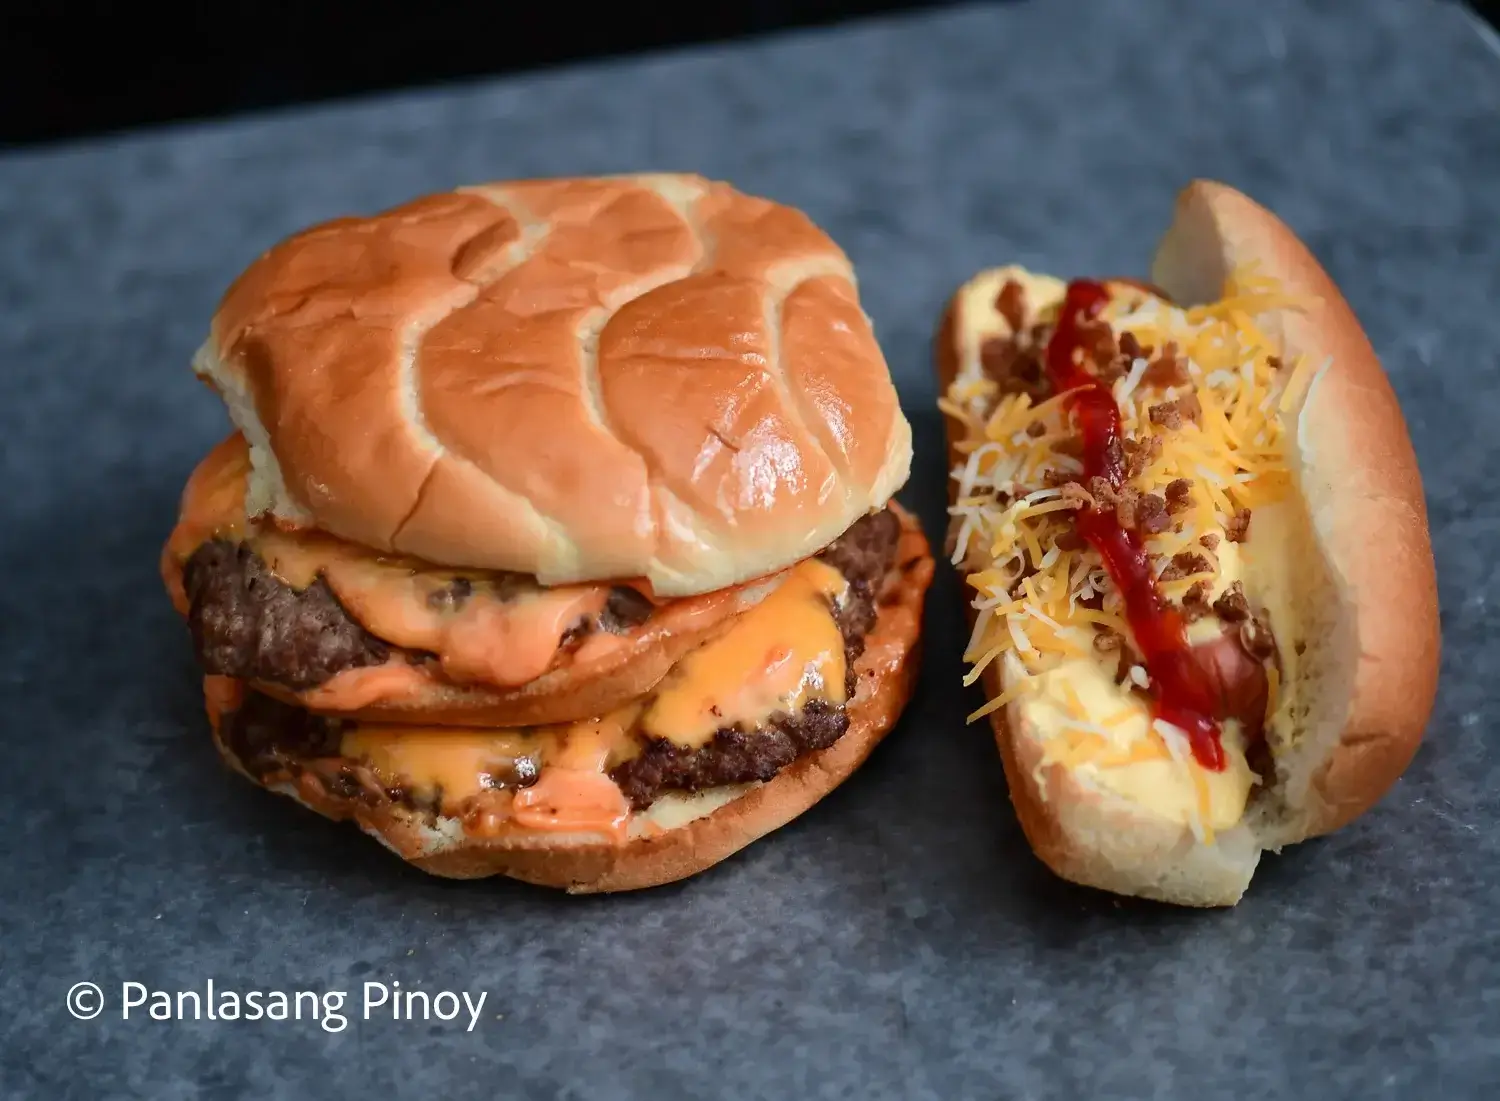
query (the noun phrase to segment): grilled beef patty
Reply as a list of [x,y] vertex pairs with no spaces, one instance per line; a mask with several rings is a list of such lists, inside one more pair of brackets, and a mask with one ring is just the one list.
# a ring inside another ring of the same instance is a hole
[[[206,665],[233,657],[253,659],[256,668],[325,679],[341,659],[353,661],[342,669],[384,660],[391,649],[356,625],[321,582],[297,592],[277,580],[252,553],[223,543],[205,545],[192,558],[198,564],[188,589],[194,610],[194,635]],[[725,727],[700,748],[688,749],[640,733],[642,751],[610,772],[635,807],[644,808],[666,791],[691,792],[724,785],[768,780],[801,756],[831,746],[849,727],[844,707],[814,700],[795,714],[778,713],[754,728]],[[347,721],[316,715],[251,691],[240,708],[223,719],[219,732],[228,750],[256,778],[296,772],[309,760],[336,758]],[[852,696],[856,686],[855,664],[876,617],[876,602],[882,579],[892,567],[901,524],[888,509],[861,519],[819,556],[846,575],[850,591],[836,614],[847,656],[846,695]],[[414,810],[436,813],[405,786],[382,787],[358,761],[349,760],[333,771],[333,795],[367,802],[389,799]],[[522,761],[491,780],[498,787],[525,787],[537,779],[535,764]]]
[[295,589],[275,575],[255,551],[246,545],[216,538],[198,547],[184,565],[183,579],[190,606],[188,622],[201,664],[207,673],[272,683],[297,691],[314,687],[347,670],[386,663],[393,648],[365,630],[350,616],[321,577],[302,590]]
[[[215,538],[198,547],[184,565],[183,581],[189,601],[188,621],[200,662],[206,672],[278,685],[297,692],[318,686],[346,670],[382,664],[394,653],[404,653],[417,663],[429,656],[399,649],[372,635],[347,612],[322,578],[299,590],[277,577],[253,549],[243,544]],[[900,527],[894,515],[886,511],[861,519],[822,555],[851,579],[879,579],[879,563],[889,556]],[[614,587],[602,614],[574,625],[563,642],[572,645],[593,629],[625,634],[650,618],[652,604],[633,588]],[[434,596],[450,596],[454,604],[462,601],[471,583],[461,578]]]
[[[275,575],[254,550],[244,544],[215,538],[197,548],[184,565],[183,581],[189,600],[188,620],[200,662],[206,672],[279,685],[295,691],[316,687],[346,670],[385,663],[394,652],[418,664],[430,656],[392,646],[370,633],[347,612],[321,577],[305,588],[297,590]],[[594,629],[625,634],[650,618],[652,603],[635,590],[622,586],[612,589],[602,613],[573,624],[563,638],[564,647],[575,645]],[[459,577],[429,597],[429,603],[459,606],[468,596],[474,583]],[[506,592],[503,577],[495,590]]]

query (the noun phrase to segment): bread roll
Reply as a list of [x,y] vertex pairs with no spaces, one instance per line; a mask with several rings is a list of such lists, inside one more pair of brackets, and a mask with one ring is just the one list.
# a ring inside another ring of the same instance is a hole
[[[1156,591],[1191,615],[1193,600],[1229,635],[1237,618],[1273,635],[1276,649],[1265,660],[1264,718],[1222,722],[1228,765],[1214,773],[1194,761],[1152,719],[1150,671],[1119,670],[1127,678],[1030,670],[1029,663],[1084,670],[1109,667],[1097,652],[1046,659],[1014,641],[979,673],[989,699],[1008,701],[989,712],[1019,820],[1036,854],[1065,879],[1114,892],[1193,906],[1232,906],[1247,888],[1261,853],[1339,828],[1370,808],[1405,770],[1419,743],[1434,699],[1440,644],[1435,575],[1418,467],[1397,402],[1367,337],[1338,290],[1295,234],[1266,209],[1224,184],[1198,180],[1182,192],[1145,284],[1111,281],[1111,329],[1185,338],[1174,361],[1160,344],[1128,359],[1112,386],[1145,457],[1133,483],[1161,499],[1161,480],[1191,474],[1192,488],[1166,491],[1172,526],[1143,537],[1146,546],[1188,555],[1185,568],[1158,576]],[[1064,283],[1009,267],[983,272],[953,296],[937,336],[935,353],[948,413],[955,482],[950,550],[985,604],[984,571],[996,568],[980,509],[961,494],[974,492],[972,464],[995,467],[1070,428],[1063,404],[994,443],[995,459],[973,460],[976,446],[995,425],[994,376],[1019,327],[1044,341],[1063,297]],[[1242,466],[1228,477],[1183,458],[1236,431]],[[1233,503],[1258,494],[1268,503],[1249,510],[1247,529],[1209,499]],[[1118,598],[1105,593],[1098,619],[1118,618]],[[1029,418],[1030,394],[1012,399],[1013,417]],[[1035,465],[1015,491],[1044,487]],[[968,658],[994,636],[981,623]],[[1193,596],[1201,550],[1212,560]],[[1060,456],[1053,482],[1079,466]],[[1168,424],[1182,423],[1186,444],[1174,444]],[[1235,363],[1211,362],[1232,348],[1243,354]],[[1050,523],[1014,510],[1014,524]],[[1220,521],[1199,535],[1194,525],[1210,514]],[[1031,591],[1050,580],[1037,573]]]
[[800,211],[693,176],[647,175],[490,184],[427,197],[375,216],[335,220],[293,236],[254,262],[226,293],[194,366],[222,394],[251,447],[254,470],[248,511],[439,565],[521,572],[549,586],[607,578],[642,577],[663,597],[704,593],[765,575],[817,552],[864,514],[882,507],[909,475],[911,436],[843,251]]

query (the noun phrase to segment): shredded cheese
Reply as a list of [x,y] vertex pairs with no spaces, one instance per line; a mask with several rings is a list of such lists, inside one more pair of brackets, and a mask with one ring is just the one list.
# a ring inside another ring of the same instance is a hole
[[990,700],[984,705],[969,715],[966,721],[974,722],[1004,707],[1024,693],[1032,691],[1034,686],[1030,680],[1020,680],[1010,688]]
[[[999,660],[1009,687],[970,716],[973,722],[1023,697],[1048,671],[1078,660],[1117,662],[1118,652],[1097,654],[1090,641],[1101,628],[1131,639],[1121,602],[1096,552],[1057,542],[1072,530],[1072,502],[1042,480],[1044,471],[1080,471],[1078,460],[1059,447],[1075,437],[1063,393],[1036,403],[1027,393],[1002,394],[992,380],[972,374],[955,381],[938,405],[963,428],[957,450],[967,458],[955,471],[956,564],[961,562],[979,614],[966,653],[968,686]],[[1127,436],[1153,447],[1153,459],[1130,482],[1138,492],[1162,495],[1178,478],[1192,481],[1186,497],[1172,507],[1172,527],[1147,537],[1147,549],[1166,560],[1185,551],[1199,552],[1211,567],[1161,585],[1167,598],[1178,599],[1195,583],[1218,577],[1218,558],[1198,541],[1210,533],[1221,538],[1238,510],[1274,503],[1291,489],[1284,415],[1302,400],[1321,366],[1303,357],[1290,364],[1278,359],[1277,345],[1256,322],[1270,311],[1305,308],[1254,269],[1232,273],[1221,301],[1184,310],[1137,290],[1112,300],[1103,315],[1119,337],[1129,332],[1145,348],[1160,350],[1170,341],[1184,357],[1189,382],[1163,386],[1151,380],[1152,353],[1134,359],[1113,388]],[[1069,719],[1044,751],[1048,761],[1107,770],[1164,759],[1191,774],[1197,801],[1191,824],[1196,836],[1211,844],[1209,784],[1180,731],[1163,731],[1158,721],[1125,745],[1111,733],[1145,714],[1134,700],[1099,722],[1092,722],[1066,677],[1059,679]],[[1153,407],[1191,395],[1198,411],[1175,420],[1152,413]],[[1268,716],[1278,707],[1280,684],[1274,667],[1269,672]],[[1032,318],[1054,315],[1058,301],[1026,303]],[[1129,669],[1128,681],[1143,688],[1150,672],[1137,665]]]

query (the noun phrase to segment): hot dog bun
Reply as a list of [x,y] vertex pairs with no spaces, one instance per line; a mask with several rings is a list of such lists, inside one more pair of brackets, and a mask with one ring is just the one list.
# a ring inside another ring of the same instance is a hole
[[[1290,492],[1266,509],[1261,531],[1253,508],[1246,542],[1232,548],[1246,571],[1244,593],[1266,609],[1254,618],[1276,629],[1276,653],[1267,659],[1267,677],[1286,675],[1265,722],[1265,754],[1247,744],[1260,778],[1244,766],[1249,791],[1224,797],[1226,821],[1205,831],[1201,815],[1174,813],[1151,785],[1105,776],[1132,770],[1200,769],[1181,761],[1101,765],[1057,758],[1055,714],[1028,689],[990,715],[1019,822],[1037,855],[1062,878],[1110,891],[1192,906],[1232,906],[1247,888],[1261,853],[1340,828],[1371,807],[1403,772],[1418,747],[1434,699],[1440,643],[1435,574],[1419,472],[1399,406],[1369,341],[1335,285],[1295,234],[1270,212],[1226,184],[1198,180],[1183,191],[1151,267],[1151,283],[1175,306],[1190,307],[1237,294],[1236,273],[1253,272],[1256,287],[1281,304],[1252,319],[1280,356],[1283,390],[1264,400],[1279,420],[1282,467]],[[935,356],[949,419],[950,459],[960,473],[973,449],[961,409],[966,387],[986,377],[981,351],[987,339],[1011,337],[997,294],[1010,281],[1025,289],[1029,324],[1062,298],[1063,283],[1010,268],[980,273],[952,298],[936,337]],[[1033,679],[1017,651],[986,665],[980,676],[991,701]],[[950,552],[958,549],[966,575],[986,565],[984,554],[955,547],[965,522],[956,478]],[[1212,375],[1194,368],[1174,394],[1201,393]],[[1198,808],[1220,806],[1200,794]]]

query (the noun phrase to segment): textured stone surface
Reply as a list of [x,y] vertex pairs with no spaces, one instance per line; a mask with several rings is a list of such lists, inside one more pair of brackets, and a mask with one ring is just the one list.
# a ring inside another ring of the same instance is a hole
[[[0,1093],[7,1097],[360,1097],[375,1089],[440,1097],[1253,1097],[1492,1097],[1500,1085],[1500,907],[1495,604],[1500,502],[1489,486],[1499,412],[1500,61],[1453,6],[1390,0],[1292,5],[1098,0],[982,7],[626,64],[102,142],[0,159],[0,437],[7,799],[5,885],[0,911]],[[1342,834],[1266,861],[1248,899],[1231,913],[1183,913],[1101,897],[1054,881],[1028,854],[985,730],[964,728],[957,584],[942,571],[928,611],[928,667],[905,722],[862,772],[802,820],[696,881],[640,896],[572,901],[506,882],[448,884],[407,869],[365,840],[233,779],[211,752],[185,633],[163,597],[154,564],[185,474],[226,425],[218,404],[185,367],[219,292],[258,249],[308,222],[487,177],[644,169],[697,170],[804,207],[848,248],[916,430],[919,456],[904,497],[935,530],[942,521],[943,464],[926,341],[946,294],[977,267],[1011,258],[1058,273],[1141,270],[1177,187],[1194,173],[1227,178],[1281,211],[1341,281],[1395,379],[1428,480],[1447,640],[1441,700],[1417,763],[1378,810]],[[329,1035],[310,1022],[120,1021],[119,983],[200,989],[210,977],[223,988],[352,990],[368,979],[489,993],[480,1027],[376,1018]],[[88,978],[106,989],[105,1015],[80,1023],[62,1008],[68,985]]]

